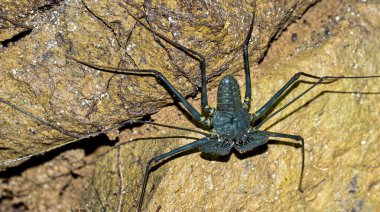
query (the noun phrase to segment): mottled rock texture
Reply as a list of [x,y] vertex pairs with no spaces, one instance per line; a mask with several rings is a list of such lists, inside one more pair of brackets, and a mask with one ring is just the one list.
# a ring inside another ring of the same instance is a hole
[[[205,55],[207,60],[211,105],[215,105],[216,84],[219,78],[227,73],[234,73],[244,88],[243,64],[241,46],[245,38],[254,4],[245,2],[223,3],[174,3],[167,1],[158,3],[153,1],[111,3],[79,1],[54,1],[53,6],[43,11],[29,12],[29,20],[16,20],[34,28],[27,36],[0,49],[1,73],[0,97],[54,125],[58,129],[53,129],[6,105],[1,103],[1,159],[3,167],[17,165],[12,160],[49,149],[116,125],[126,119],[156,112],[163,106],[173,101],[167,93],[154,79],[131,76],[120,77],[100,72],[67,59],[66,54],[98,65],[158,69],[186,96],[193,96],[200,83],[198,64],[163,41],[158,41],[129,15],[127,11],[134,14],[157,31]],[[332,211],[357,210],[374,211],[380,208],[380,162],[377,157],[380,151],[379,115],[380,79],[362,80],[341,80],[333,83],[321,85],[265,125],[267,130],[304,136],[306,144],[306,164],[303,194],[297,191],[301,160],[300,150],[291,145],[272,145],[242,156],[234,154],[227,158],[199,157],[200,153],[185,154],[168,161],[151,174],[143,209],[155,212],[159,207],[163,211],[237,211],[278,210]],[[323,1],[314,5],[302,18],[291,25],[276,39],[280,31],[315,2],[257,2],[257,20],[250,47],[251,63],[265,57],[259,65],[252,65],[253,111],[257,109],[298,71],[319,75],[379,75],[380,7],[376,2],[348,1]],[[85,156],[83,150],[71,150],[42,165],[28,169],[13,178],[2,178],[1,209],[15,208],[65,211],[70,209],[134,211],[139,196],[141,181],[146,162],[152,157],[189,142],[201,136],[150,126],[140,126],[120,132],[117,146],[101,148],[92,155]],[[194,124],[174,105],[161,110],[151,117],[157,122],[194,128]],[[300,82],[276,107],[279,108],[311,85]],[[29,29],[3,20],[5,26],[11,26],[21,31]],[[200,103],[198,95],[188,100],[198,108]],[[6,171],[2,175],[13,176]]]
[[[241,69],[241,47],[248,29],[254,8],[254,1],[224,1],[217,3],[210,1],[99,1],[72,0],[74,1],[52,1],[20,2],[6,1],[1,4],[1,33],[2,45],[0,57],[2,71],[0,76],[1,117],[0,163],[2,168],[15,165],[24,157],[41,152],[45,152],[57,146],[99,133],[128,119],[154,113],[161,107],[174,101],[153,77],[123,76],[115,76],[97,71],[67,58],[69,56],[97,65],[104,66],[137,68],[154,68],[160,71],[186,96],[196,95],[200,82],[198,63],[163,41],[155,39],[152,33],[143,27],[129,14],[133,14],[155,30],[180,43],[205,55],[208,66],[207,73],[209,82],[213,82],[226,68],[225,73],[231,73]],[[288,23],[301,15],[314,1],[266,1],[257,3],[257,24],[252,41],[251,60],[256,61],[263,56],[271,39],[283,29]],[[9,107],[9,103],[19,107],[24,113]],[[25,113],[34,114],[34,118]]]

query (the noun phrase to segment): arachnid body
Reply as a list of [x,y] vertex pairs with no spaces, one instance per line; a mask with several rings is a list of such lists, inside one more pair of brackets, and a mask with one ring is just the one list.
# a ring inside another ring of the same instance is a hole
[[[270,138],[283,138],[292,139],[299,142],[301,147],[301,154],[302,162],[298,189],[302,192],[302,182],[304,167],[305,156],[304,147],[304,140],[301,136],[260,130],[264,123],[307,93],[321,83],[327,83],[341,79],[376,78],[380,76],[317,76],[301,72],[297,73],[284,85],[280,88],[276,94],[259,109],[254,113],[249,113],[251,101],[251,92],[250,69],[248,57],[248,47],[254,24],[254,15],[245,41],[242,47],[244,55],[245,79],[246,87],[244,100],[241,102],[240,89],[236,80],[233,76],[227,75],[220,81],[217,96],[217,108],[211,108],[208,103],[206,84],[206,73],[205,75],[206,63],[204,57],[199,53],[183,46],[154,31],[143,23],[137,18],[131,15],[138,22],[161,39],[182,51],[200,63],[201,79],[201,99],[202,113],[200,113],[183,97],[159,71],[152,69],[138,70],[140,69],[130,69],[99,67],[79,60],[74,58],[70,58],[82,64],[99,70],[116,74],[129,74],[155,76],[160,83],[177,99],[181,102],[197,123],[205,128],[210,130],[210,133],[202,133],[205,137],[153,158],[147,163],[145,173],[142,184],[141,194],[138,203],[138,210],[141,211],[143,204],[146,187],[151,169],[154,165],[176,154],[194,149],[198,149],[204,153],[222,156],[230,154],[233,148],[240,153],[244,153],[266,144]],[[277,110],[268,114],[272,108],[285,92],[289,91],[289,89],[301,76],[315,80],[306,90]],[[139,122],[143,123],[154,124],[146,122]]]

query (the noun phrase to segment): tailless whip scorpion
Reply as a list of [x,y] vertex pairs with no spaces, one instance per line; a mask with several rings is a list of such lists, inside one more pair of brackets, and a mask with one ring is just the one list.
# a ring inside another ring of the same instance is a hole
[[[259,109],[255,113],[250,113],[251,97],[251,83],[248,47],[255,22],[255,15],[253,14],[251,23],[245,40],[242,46],[243,51],[246,87],[244,100],[241,99],[240,88],[235,78],[231,75],[227,75],[222,78],[219,84],[217,92],[217,107],[213,108],[209,106],[207,94],[206,71],[206,62],[204,56],[196,51],[188,48],[174,41],[155,31],[150,27],[143,23],[140,19],[129,13],[137,22],[156,36],[173,46],[195,60],[199,62],[201,75],[201,112],[197,111],[160,72],[154,69],[131,69],[107,67],[103,67],[91,64],[70,56],[67,57],[83,65],[102,71],[117,74],[127,74],[149,76],[154,76],[177,100],[181,102],[193,119],[203,128],[208,129],[209,133],[201,132],[205,137],[153,158],[147,162],[145,173],[142,180],[142,185],[141,192],[138,204],[138,211],[142,210],[144,196],[148,179],[152,166],[157,164],[163,160],[182,152],[197,149],[204,153],[222,156],[229,155],[234,148],[238,153],[244,153],[266,144],[270,138],[281,138],[292,139],[300,143],[302,163],[298,187],[298,190],[302,192],[302,182],[304,170],[305,155],[304,140],[301,136],[260,130],[264,123],[283,110],[321,83],[343,79],[376,78],[380,76],[324,76],[320,77],[302,72],[297,73],[284,85]],[[272,107],[281,97],[301,76],[316,80],[306,90],[277,110],[269,114],[268,113]],[[135,120],[135,122],[150,124],[156,124],[151,122]],[[179,127],[172,127],[178,129],[182,129]]]

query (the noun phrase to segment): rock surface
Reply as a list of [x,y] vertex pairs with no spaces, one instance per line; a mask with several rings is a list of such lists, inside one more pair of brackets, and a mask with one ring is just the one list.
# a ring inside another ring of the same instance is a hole
[[[161,107],[174,101],[153,77],[125,76],[116,76],[98,71],[67,58],[72,57],[100,66],[139,68],[154,68],[160,71],[186,96],[195,95],[200,84],[198,63],[166,43],[155,38],[153,34],[139,24],[129,13],[135,16],[158,32],[205,55],[208,63],[208,79],[210,83],[221,74],[221,69],[229,69],[223,73],[231,73],[241,69],[241,47],[254,10],[254,1],[225,1],[221,3],[172,1],[159,2],[153,1],[101,1],[69,0],[65,1],[8,1],[1,3],[1,39],[0,60],[2,65],[0,92],[1,132],[0,167],[3,171],[7,167],[16,165],[33,155],[50,151],[54,148],[118,127],[122,121],[154,113]],[[316,1],[304,1],[296,0],[288,2],[269,0],[257,4],[257,25],[255,29],[255,39],[252,39],[251,60],[255,61],[263,56],[271,39],[277,34],[293,19],[299,16]]]
[[[343,80],[319,86],[273,119],[265,125],[267,130],[304,136],[306,144],[306,165],[303,185],[304,193],[300,193],[297,189],[301,165],[301,151],[291,145],[272,145],[243,156],[233,154],[228,158],[219,158],[200,157],[199,153],[185,154],[163,163],[157,170],[151,173],[144,202],[144,210],[183,211],[300,211],[374,211],[380,209],[379,184],[380,162],[378,158],[380,147],[379,117],[380,79],[360,79],[358,80]],[[284,84],[297,72],[302,71],[316,75],[350,76],[379,75],[379,27],[380,21],[379,4],[350,1],[344,4],[340,2],[323,1],[311,9],[304,18],[288,28],[273,45],[262,63],[253,69],[253,112],[262,105]],[[129,210],[136,206],[140,190],[140,185],[145,166],[149,159],[202,136],[148,126],[142,128],[122,132],[120,146],[98,161],[91,185],[87,191],[81,207],[92,210],[103,208],[113,210]],[[156,120],[178,126],[195,128],[175,106],[161,111],[152,118]],[[309,87],[310,83],[300,83],[278,104],[277,109]],[[216,89],[211,89],[211,104],[215,106]],[[237,77],[243,87],[244,77],[242,70]],[[199,98],[191,102],[198,107]],[[190,137],[186,139],[177,138],[181,136]],[[302,78],[307,82],[313,80]],[[295,33],[299,38],[295,40]]]
[[[306,163],[303,194],[297,191],[301,160],[300,150],[290,145],[272,145],[243,156],[233,154],[228,158],[199,157],[199,153],[187,154],[164,163],[151,174],[144,202],[144,211],[205,210],[209,211],[306,210],[310,211],[373,210],[379,209],[380,180],[376,173],[380,172],[379,151],[379,110],[377,106],[380,96],[379,79],[361,80],[341,80],[333,83],[321,85],[274,118],[264,126],[267,130],[304,136],[306,144]],[[138,26],[131,26],[123,6],[107,3],[100,7],[96,7],[87,2],[66,1],[53,7],[52,15],[55,10],[65,13],[58,15],[57,23],[66,27],[61,36],[53,22],[45,21],[55,33],[48,33],[49,27],[43,27],[45,39],[38,44],[56,58],[51,61],[28,51],[32,36],[26,37],[2,50],[0,57],[4,68],[11,67],[2,77],[1,97],[28,111],[53,123],[60,122],[60,128],[80,135],[104,129],[128,118],[158,111],[157,107],[171,101],[166,92],[152,79],[126,77],[127,80],[98,72],[65,59],[66,53],[95,64],[124,66],[134,62],[141,68],[155,67],[168,69],[164,74],[185,94],[192,95],[199,82],[197,64],[166,44],[164,48],[154,48],[156,52],[145,52],[154,45],[161,46],[146,30]],[[113,148],[105,147],[88,156],[81,150],[69,151],[40,166],[28,169],[13,178],[2,178],[1,209],[58,210],[65,211],[72,209],[134,211],[139,195],[142,175],[147,161],[152,157],[194,140],[198,135],[144,125],[123,131],[119,136],[119,143]],[[379,4],[373,2],[361,3],[354,1],[322,1],[309,10],[302,19],[291,25],[271,46],[260,65],[252,69],[253,111],[257,109],[298,71],[319,75],[379,75],[380,18]],[[252,7],[238,4],[221,8],[236,6],[242,10],[225,10],[226,15],[214,12],[225,21],[221,28],[207,30],[208,23],[221,24],[215,19],[207,19],[195,26],[191,25],[194,21],[182,14],[196,14],[199,8],[210,12],[214,7],[179,5],[184,11],[168,15],[166,11],[179,6],[170,3],[163,5],[130,3],[126,6],[138,15],[142,15],[140,7],[150,11],[153,17],[146,17],[153,28],[203,53],[208,61],[210,84],[210,104],[215,105],[216,84],[222,63],[229,66],[223,74],[239,71],[236,75],[243,88],[242,55],[239,47],[244,39]],[[37,151],[76,139],[35,121],[7,106],[1,104],[2,132],[13,132],[2,141],[32,140],[38,144],[25,143],[25,150]],[[269,42],[291,18],[302,13],[311,2],[300,4],[258,3],[258,22],[250,48],[252,62],[263,56]],[[152,116],[155,121],[183,127],[196,128],[176,106],[169,106]],[[30,59],[22,61],[29,67],[20,66],[15,73],[20,74],[14,81],[22,81],[23,85],[12,91],[6,77],[13,76],[14,56],[4,60],[8,51],[19,52],[25,50]],[[276,108],[280,107],[311,85],[300,82]],[[133,44],[133,34],[143,42],[152,41],[127,55],[128,43]],[[62,40],[61,47],[47,47],[49,39]],[[200,26],[205,34],[189,36],[185,34]],[[128,105],[139,98],[127,99],[131,96],[145,98],[137,107]],[[52,77],[56,86],[50,93],[46,91],[51,84],[43,81]],[[85,26],[73,21],[74,14],[81,14],[81,23],[93,23]],[[33,80],[31,71],[42,70],[39,80]],[[100,97],[104,87],[108,88],[106,97],[100,101],[91,97]],[[13,154],[15,159],[31,153],[24,150]],[[155,95],[142,95],[143,90],[160,90]],[[189,101],[199,109],[199,95]],[[30,129],[37,129],[36,138],[26,133]],[[80,104],[86,98],[94,108]],[[127,90],[129,82],[140,91]],[[55,101],[38,98],[47,94]],[[90,39],[78,32],[95,35]],[[149,57],[139,61],[144,51]],[[218,44],[219,38],[230,43]],[[130,41],[125,35],[132,31]],[[31,61],[40,58],[34,65]],[[164,16],[154,16],[166,12]],[[170,61],[166,66],[162,61]],[[71,112],[61,114],[61,110]],[[93,111],[86,117],[87,111]],[[10,174],[6,170],[2,175]],[[122,14],[123,19],[115,14]]]

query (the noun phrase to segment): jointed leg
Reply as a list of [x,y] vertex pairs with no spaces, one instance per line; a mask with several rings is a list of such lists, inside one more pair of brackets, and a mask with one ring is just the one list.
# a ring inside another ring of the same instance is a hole
[[253,14],[252,20],[249,31],[247,35],[246,39],[243,45],[243,49],[244,63],[246,79],[246,89],[244,102],[246,105],[249,112],[251,100],[251,86],[250,71],[249,62],[248,47],[250,39],[253,29],[255,19],[255,15]]
[[142,188],[138,206],[138,211],[141,211],[143,201],[146,187],[151,167],[153,163],[156,164],[160,161],[164,160],[164,159],[185,151],[198,148],[199,147],[205,144],[210,140],[206,136],[206,138],[201,139],[188,144],[173,150],[161,155],[151,159],[147,164],[145,173],[142,184]]
[[161,34],[155,31],[129,12],[127,11],[129,15],[130,15],[138,22],[148,30],[157,36],[165,41],[188,55],[192,58],[196,60],[200,63],[201,77],[201,100],[202,112],[208,115],[212,114],[214,110],[210,107],[208,103],[207,91],[206,72],[206,64],[204,56],[203,56],[199,53],[191,49],[185,47],[178,43],[173,41]]
[[284,134],[282,133],[271,132],[263,131],[270,137],[272,137],[287,138],[302,142],[301,143],[301,147],[302,159],[301,173],[298,188],[299,191],[303,192],[302,188],[302,184],[304,169],[305,154],[304,151],[304,140],[301,136],[295,135]]
[[326,80],[350,79],[380,78],[380,75],[366,76],[327,76],[319,77],[301,72],[299,72],[292,77],[271,99],[261,108],[254,114],[254,120],[257,120],[263,116],[271,107],[276,101],[286,90],[293,83],[302,75],[306,76],[311,78],[318,79],[315,83],[295,98],[286,104],[276,111],[269,115],[266,119],[262,121],[256,126],[255,127],[256,130],[260,128],[264,123],[290,105],[321,83]]
[[280,89],[268,102],[257,111],[256,111],[255,115],[257,116],[256,119],[256,120],[263,117],[266,113],[280,97],[291,85],[299,79],[299,77],[303,75],[304,76],[316,79],[321,79],[321,77],[316,76],[308,74],[302,72],[298,72],[300,73],[297,73]]
[[210,118],[208,118],[202,117],[200,113],[181,95],[161,73],[155,70],[145,69],[128,69],[109,67],[102,67],[91,64],[88,63],[69,56],[66,56],[69,58],[77,62],[90,67],[97,69],[97,70],[116,74],[120,74],[143,75],[147,75],[156,77],[158,81],[160,81],[165,87],[171,93],[182,103],[196,121],[206,126],[210,126]]

